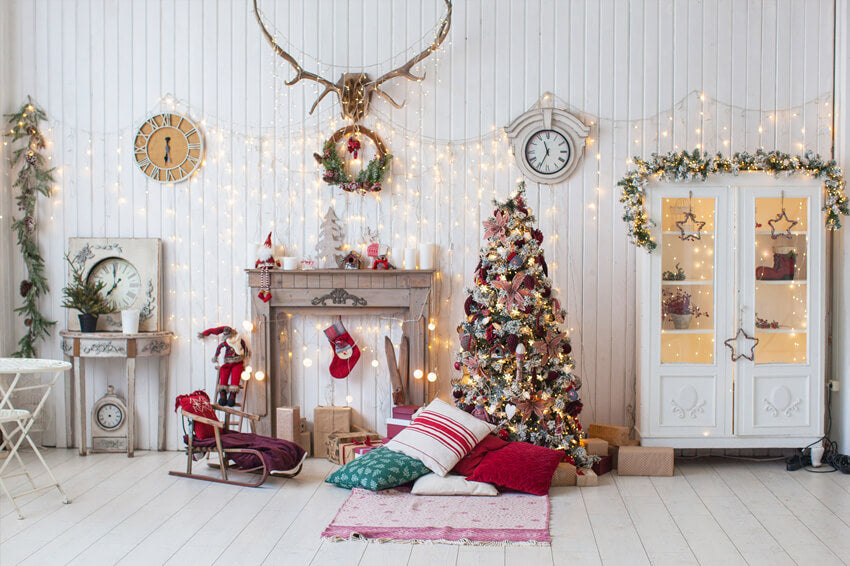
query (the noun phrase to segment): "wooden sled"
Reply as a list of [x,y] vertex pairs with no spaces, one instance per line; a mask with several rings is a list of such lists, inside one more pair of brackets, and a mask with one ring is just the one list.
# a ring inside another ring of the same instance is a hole
[[[304,461],[304,457],[293,470],[271,473],[266,465],[261,453],[256,450],[245,448],[223,448],[221,441],[221,431],[226,427],[225,423],[189,413],[181,409],[181,416],[189,421],[186,450],[187,456],[187,465],[186,472],[170,471],[169,475],[246,487],[257,487],[263,484],[270,474],[279,477],[294,477],[300,472]],[[218,455],[218,463],[208,462],[208,466],[220,469],[221,478],[193,473],[192,468],[196,456],[200,459],[209,457],[213,452]],[[250,468],[242,468],[233,466],[229,463],[230,459],[229,455],[242,453],[254,454],[262,465]],[[204,423],[212,426],[214,431],[214,444],[206,440],[200,441],[194,437],[194,422]],[[228,417],[232,415],[253,421],[259,420],[259,416],[247,413],[228,407],[212,404],[213,408],[218,411],[223,411]],[[250,474],[260,475],[256,481],[239,481],[228,478],[228,471]]]

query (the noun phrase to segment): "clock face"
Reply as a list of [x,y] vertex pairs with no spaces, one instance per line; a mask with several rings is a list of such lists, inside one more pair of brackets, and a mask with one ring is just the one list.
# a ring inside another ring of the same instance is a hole
[[121,408],[115,404],[111,403],[105,403],[97,410],[96,419],[99,426],[106,430],[114,430],[122,424],[124,419],[124,414]]
[[102,293],[114,306],[116,311],[127,309],[135,303],[141,288],[141,278],[135,267],[123,258],[105,258],[93,268],[88,276],[88,282],[104,282]]
[[203,138],[195,123],[183,116],[177,114],[163,113],[151,117],[140,127],[136,135],[134,145],[134,156],[140,170],[152,179],[161,182],[179,182],[191,176],[200,166],[203,160]]
[[525,147],[525,159],[533,170],[544,175],[553,175],[564,169],[569,161],[571,151],[570,146],[565,136],[556,130],[547,129],[538,131],[531,135]]

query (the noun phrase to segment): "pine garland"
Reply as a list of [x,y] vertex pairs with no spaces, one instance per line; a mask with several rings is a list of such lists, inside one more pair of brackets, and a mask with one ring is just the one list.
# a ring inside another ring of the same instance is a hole
[[50,329],[57,322],[48,320],[39,309],[39,298],[49,292],[45,271],[45,264],[36,239],[37,226],[35,218],[38,193],[50,198],[53,179],[53,169],[46,166],[47,160],[41,151],[45,149],[45,141],[38,128],[39,122],[47,119],[44,111],[37,107],[28,95],[27,101],[17,113],[6,114],[11,129],[5,136],[11,138],[12,143],[27,138],[26,145],[13,151],[11,159],[12,168],[20,167],[13,187],[20,188],[15,200],[22,217],[13,220],[12,229],[17,235],[17,242],[21,250],[28,277],[20,283],[19,291],[24,300],[23,305],[14,310],[23,317],[27,331],[18,343],[19,348],[13,357],[37,357],[36,343],[50,335]]
[[345,192],[354,192],[362,195],[368,192],[376,192],[381,190],[381,185],[387,173],[392,155],[378,155],[369,161],[366,167],[358,173],[357,177],[353,179],[346,169],[344,160],[339,156],[334,140],[328,140],[324,145],[322,154],[315,153],[314,158],[324,167],[323,180],[331,185],[339,185]]
[[841,227],[840,216],[850,214],[850,204],[844,190],[846,182],[839,167],[834,160],[827,161],[810,151],[801,156],[794,156],[781,152],[758,149],[754,155],[744,152],[737,153],[731,158],[725,158],[719,153],[713,156],[696,149],[691,153],[686,151],[661,155],[653,152],[651,160],[633,159],[638,168],[631,170],[618,183],[623,193],[619,201],[625,204],[625,212],[623,218],[628,224],[629,235],[634,245],[645,248],[650,252],[658,246],[652,238],[649,227],[650,223],[645,208],[645,186],[653,178],[668,181],[706,180],[709,175],[720,173],[736,174],[740,172],[759,171],[776,175],[801,173],[810,175],[823,180],[826,194],[823,210],[827,229],[835,230]]

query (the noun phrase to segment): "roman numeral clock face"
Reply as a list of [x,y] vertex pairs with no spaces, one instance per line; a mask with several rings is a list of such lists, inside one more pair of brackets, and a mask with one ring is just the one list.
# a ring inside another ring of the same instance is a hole
[[135,267],[126,260],[119,258],[107,258],[96,265],[89,274],[88,278],[89,282],[102,282],[104,286],[101,292],[113,305],[116,311],[124,310],[135,304],[141,290],[141,277]]
[[533,170],[543,175],[553,175],[564,169],[569,161],[571,152],[569,142],[562,133],[550,129],[537,131],[529,138],[525,148],[525,159]]
[[151,117],[142,124],[137,133],[134,142],[134,156],[137,164],[141,171],[153,180],[165,183],[179,182],[191,176],[202,165],[204,148],[202,135],[195,123],[183,116],[177,114],[163,113]]

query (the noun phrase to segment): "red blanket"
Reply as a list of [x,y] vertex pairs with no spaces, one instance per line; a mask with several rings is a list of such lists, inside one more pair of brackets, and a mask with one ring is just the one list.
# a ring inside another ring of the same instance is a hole
[[[222,448],[245,448],[259,451],[266,466],[270,472],[285,472],[296,468],[303,458],[305,451],[295,443],[286,440],[267,437],[250,433],[244,433],[232,431],[223,431],[221,435]],[[248,453],[228,455],[239,468],[253,468],[261,465],[256,455]],[[194,440],[193,445],[200,447],[215,447],[215,438],[209,438],[202,440]]]

